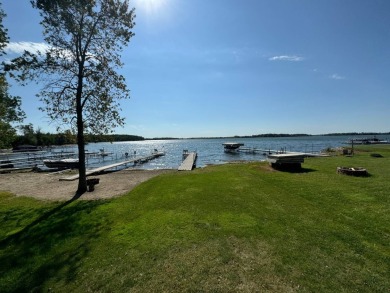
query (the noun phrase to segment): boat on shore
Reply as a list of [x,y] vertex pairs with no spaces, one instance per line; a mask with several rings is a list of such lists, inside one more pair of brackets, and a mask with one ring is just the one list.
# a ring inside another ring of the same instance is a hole
[[69,158],[67,159],[56,159],[58,160],[49,159],[43,160],[43,162],[48,168],[67,169],[78,169],[79,167],[79,160],[77,159],[73,159]]

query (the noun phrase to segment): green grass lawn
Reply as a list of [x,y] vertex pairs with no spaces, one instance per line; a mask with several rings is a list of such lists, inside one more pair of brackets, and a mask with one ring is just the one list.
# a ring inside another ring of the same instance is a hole
[[[274,171],[265,163],[232,164],[208,167],[190,172],[167,174],[153,178],[122,197],[110,200],[51,203],[0,193],[0,292],[266,292],[390,292],[390,146],[363,146],[354,157],[307,158],[300,173]],[[337,166],[366,167],[370,175],[366,177],[352,177],[335,173]],[[383,158],[371,157],[371,153],[380,153]]]

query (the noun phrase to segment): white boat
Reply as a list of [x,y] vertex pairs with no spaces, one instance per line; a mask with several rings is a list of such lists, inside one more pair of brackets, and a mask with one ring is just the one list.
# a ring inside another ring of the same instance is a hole
[[231,142],[225,142],[227,143],[223,143],[225,153],[226,152],[237,152],[239,147],[244,146],[244,144],[243,143]]
[[58,160],[49,159],[43,160],[43,162],[48,168],[67,169],[77,169],[79,166],[79,161],[78,159],[74,159],[68,158],[70,159],[56,159]]

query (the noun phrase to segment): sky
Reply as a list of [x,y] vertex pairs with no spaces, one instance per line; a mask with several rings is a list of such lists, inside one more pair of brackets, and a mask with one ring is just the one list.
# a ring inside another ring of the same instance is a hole
[[[270,133],[291,133],[321,134],[341,132],[390,132],[390,1],[386,0],[132,0],[131,4],[136,10],[136,24],[133,30],[135,35],[121,54],[124,65],[120,72],[125,77],[132,98],[121,102],[126,125],[114,132],[138,135],[149,138],[156,137],[213,137]],[[2,6],[7,16],[3,22],[10,36],[10,43],[3,58],[14,58],[25,49],[45,47],[39,15],[26,0],[2,0]],[[24,124],[31,123],[43,131],[55,132],[56,124],[50,121],[38,108],[41,104],[36,96],[41,87],[31,83],[23,88],[11,80],[10,93],[22,97],[22,106],[27,115]]]

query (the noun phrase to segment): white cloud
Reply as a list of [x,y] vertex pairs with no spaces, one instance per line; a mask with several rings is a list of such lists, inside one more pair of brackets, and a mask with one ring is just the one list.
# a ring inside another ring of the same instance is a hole
[[280,56],[274,56],[269,58],[270,61],[285,61],[296,62],[303,61],[304,59],[303,57],[299,56],[291,55],[293,56],[286,55],[282,55]]
[[[47,51],[51,48],[54,48],[49,45],[45,43],[25,42],[11,42],[5,47],[5,52],[10,55],[14,54],[21,55],[26,51],[27,51],[33,54],[37,54],[39,52],[44,54]],[[71,52],[67,50],[63,50],[59,49],[58,51],[61,53],[63,58],[71,59],[73,56],[72,52]]]
[[39,51],[43,53],[44,52],[49,49],[49,45],[48,45],[44,43],[24,42],[10,42],[6,47],[5,49],[6,53],[11,54],[22,54],[25,52],[23,51],[28,51],[32,53],[36,53]]
[[343,76],[341,76],[335,73],[335,74],[330,75],[329,78],[331,79],[338,80],[342,80],[346,78]]

